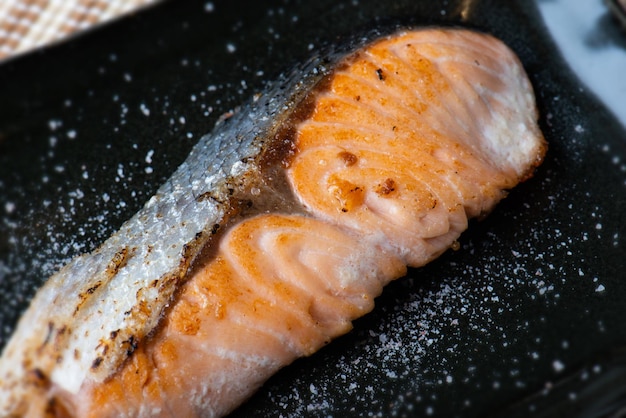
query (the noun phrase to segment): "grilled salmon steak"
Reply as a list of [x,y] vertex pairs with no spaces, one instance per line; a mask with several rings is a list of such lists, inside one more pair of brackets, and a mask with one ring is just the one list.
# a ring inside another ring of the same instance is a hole
[[2,355],[0,366],[0,409],[2,416],[107,417],[220,417],[233,410],[277,371],[299,357],[311,355],[334,338],[349,331],[353,320],[371,311],[385,284],[404,275],[408,267],[423,266],[454,245],[472,217],[485,217],[513,186],[530,177],[543,158],[547,146],[537,124],[538,117],[532,87],[516,55],[501,42],[488,35],[461,29],[426,28],[402,31],[374,39],[347,53],[329,52],[330,66],[321,61],[309,62],[248,102],[236,115],[222,122],[194,148],[190,156],[142,210],[93,253],[81,256],[50,278],[36,296]]

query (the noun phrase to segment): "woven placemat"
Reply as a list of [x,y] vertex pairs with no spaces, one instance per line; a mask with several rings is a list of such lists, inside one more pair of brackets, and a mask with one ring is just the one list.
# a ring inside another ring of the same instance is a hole
[[22,53],[60,40],[70,35],[130,12],[157,0],[0,0],[0,59]]

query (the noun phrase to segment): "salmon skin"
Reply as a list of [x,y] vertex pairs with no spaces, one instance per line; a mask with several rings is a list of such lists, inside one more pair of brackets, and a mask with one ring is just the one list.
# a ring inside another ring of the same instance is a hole
[[5,416],[121,417],[173,416],[206,417],[226,415],[246,399],[275,372],[299,357],[310,355],[336,337],[349,331],[353,320],[369,312],[385,284],[404,275],[407,267],[423,266],[454,245],[472,217],[485,217],[516,183],[530,178],[546,152],[531,85],[516,55],[500,41],[488,35],[459,28],[403,30],[365,42],[350,53],[333,53],[314,59],[253,98],[199,141],[183,164],[134,217],[92,254],[81,255],[50,278],[35,297],[0,358],[0,415]]

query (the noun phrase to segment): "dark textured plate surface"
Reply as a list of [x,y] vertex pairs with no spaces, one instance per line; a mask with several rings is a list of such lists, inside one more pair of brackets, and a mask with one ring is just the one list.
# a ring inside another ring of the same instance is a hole
[[73,256],[93,249],[137,210],[184,159],[194,142],[211,128],[221,114],[234,108],[283,70],[307,58],[322,45],[342,41],[368,28],[401,25],[462,25],[493,33],[517,51],[536,89],[543,130],[550,145],[548,157],[533,179],[514,190],[486,221],[473,223],[456,251],[388,286],[373,313],[356,323],[355,330],[313,356],[296,362],[271,379],[235,416],[416,416],[527,416],[530,411],[543,416],[600,416],[614,414],[626,401],[626,274],[626,132],[570,73],[547,34],[532,3],[525,1],[315,1],[273,1],[265,2],[166,2],[63,44],[0,64],[0,339],[3,346],[36,288],[56,269]]

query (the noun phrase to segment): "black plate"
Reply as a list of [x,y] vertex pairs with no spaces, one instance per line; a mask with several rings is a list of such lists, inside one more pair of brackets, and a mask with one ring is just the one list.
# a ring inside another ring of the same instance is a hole
[[1,346],[5,342],[32,294],[52,272],[76,254],[93,249],[141,206],[186,156],[196,139],[211,129],[219,115],[235,107],[289,66],[304,59],[322,45],[341,41],[378,25],[463,25],[492,33],[510,45],[519,55],[535,87],[543,129],[550,146],[546,161],[532,180],[515,189],[487,220],[473,224],[462,240],[462,248],[388,286],[372,314],[356,322],[355,330],[309,358],[300,360],[274,377],[233,416],[388,416],[399,415],[466,416],[527,416],[529,411],[546,416],[597,416],[617,411],[626,399],[626,310],[625,255],[626,223],[626,132],[568,70],[542,24],[535,6],[527,1],[450,0],[446,1],[271,1],[265,2],[169,1],[55,47],[6,62],[0,66],[0,298]]

